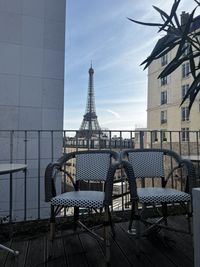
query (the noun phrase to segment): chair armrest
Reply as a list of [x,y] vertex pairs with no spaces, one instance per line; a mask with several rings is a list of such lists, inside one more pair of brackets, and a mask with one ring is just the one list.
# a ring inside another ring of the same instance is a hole
[[183,168],[185,166],[187,169],[187,175],[186,186],[185,191],[190,194],[192,195],[192,189],[197,186],[196,183],[196,173],[194,165],[191,160],[186,159],[182,159],[180,164]]
[[113,185],[114,177],[116,170],[122,165],[118,162],[116,162],[111,164],[108,170],[106,182],[105,187],[105,195],[104,204],[108,206],[112,204],[112,199]]
[[136,201],[138,200],[137,189],[136,179],[134,173],[133,167],[132,166],[128,161],[124,160],[121,163],[122,167],[123,167],[128,179],[130,192],[131,197],[131,201]]
[[56,189],[55,182],[56,174],[61,171],[65,171],[62,168],[65,163],[70,159],[75,157],[75,153],[73,152],[71,153],[64,153],[56,162],[52,162],[48,164],[45,170],[45,180],[44,178],[45,184],[45,201],[48,202],[50,201],[52,197],[56,196]]
[[48,202],[50,201],[52,197],[56,196],[55,178],[57,173],[59,172],[61,167],[59,163],[57,162],[53,162],[55,163],[49,163],[46,168],[45,171],[45,180],[44,178],[45,184],[45,201]]
[[175,170],[177,170],[181,168],[182,167],[180,163],[179,165],[175,166],[168,174],[165,179],[162,183],[162,187],[164,187],[165,188],[168,182],[168,181],[173,174]]

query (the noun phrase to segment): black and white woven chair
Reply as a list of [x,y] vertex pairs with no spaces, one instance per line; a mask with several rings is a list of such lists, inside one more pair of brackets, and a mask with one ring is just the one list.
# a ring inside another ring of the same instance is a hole
[[[180,229],[175,229],[169,226],[167,218],[169,213],[169,205],[172,209],[177,204],[179,204],[186,215],[188,219],[188,229],[186,232],[190,233],[191,201],[191,193],[192,189],[195,185],[195,171],[192,162],[181,158],[178,154],[173,151],[166,149],[151,149],[146,149],[124,150],[122,153],[122,163],[128,178],[130,189],[131,201],[132,209],[128,232],[140,236],[152,233],[152,230],[160,230],[162,227],[171,230],[183,231]],[[149,219],[148,211],[150,206],[154,212],[153,215],[158,218],[155,220]],[[135,227],[133,227],[133,222],[135,223]],[[140,229],[144,227],[144,231]]]
[[[109,262],[109,251],[108,226],[111,226],[112,231],[113,228],[109,206],[112,204],[112,199],[113,181],[116,169],[119,165],[119,154],[113,151],[107,150],[92,150],[90,151],[82,151],[65,154],[56,162],[48,164],[45,173],[45,201],[51,203],[50,228],[50,234],[51,240],[53,240],[55,231],[55,217],[61,213],[64,208],[74,207],[74,230],[76,230],[77,226],[80,226],[86,230],[95,237],[97,237],[104,241],[106,245],[106,257]],[[104,237],[98,235],[81,222],[79,214],[80,208],[91,212],[87,214],[92,214],[91,210],[95,211],[99,211],[100,215],[104,215]],[[69,192],[64,192],[56,196],[56,188],[55,183],[56,177],[59,172],[61,172],[64,180],[68,180],[68,186],[73,185],[74,190]]]

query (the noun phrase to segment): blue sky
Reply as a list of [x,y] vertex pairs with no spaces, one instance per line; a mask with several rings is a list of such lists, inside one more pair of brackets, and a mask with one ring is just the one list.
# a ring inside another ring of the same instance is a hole
[[[94,84],[96,111],[100,127],[112,130],[133,130],[137,127],[146,127],[147,91],[147,73],[140,64],[150,53],[157,41],[163,34],[157,34],[157,28],[147,27],[130,22],[127,17],[143,21],[159,22],[159,14],[151,7],[154,5],[168,12],[174,0],[141,0],[143,1],[132,0],[67,0],[67,7],[66,37],[65,70],[64,129],[79,129],[85,112],[88,86],[88,71],[92,59],[94,71]],[[185,11],[190,12],[195,5],[193,0],[182,0],[180,6],[180,12]]]

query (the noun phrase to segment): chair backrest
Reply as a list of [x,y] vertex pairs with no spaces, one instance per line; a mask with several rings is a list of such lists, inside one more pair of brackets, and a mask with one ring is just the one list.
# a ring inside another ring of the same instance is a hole
[[111,157],[110,153],[101,153],[97,152],[99,153],[91,153],[77,154],[76,157],[76,180],[83,180],[104,181],[107,179],[107,175],[108,171],[111,161]]
[[128,152],[128,160],[131,164],[133,168],[135,177],[141,178],[150,177],[148,178],[155,177],[164,177],[164,161],[163,156],[164,156],[162,151],[142,151],[134,150],[136,151],[132,151]]
[[[128,161],[131,166],[133,173],[129,178],[132,176],[135,178],[142,178],[141,183],[142,186],[145,186],[145,178],[152,178],[152,182],[147,184],[158,185],[158,183],[154,184],[154,178],[161,178],[161,185],[165,187],[165,186],[179,189],[190,193],[192,192],[192,188],[196,186],[196,178],[194,166],[191,161],[186,160],[182,158],[179,154],[172,150],[163,148],[147,148],[143,149],[128,149],[122,151],[121,156],[122,161]],[[135,179],[131,179],[135,181]]]

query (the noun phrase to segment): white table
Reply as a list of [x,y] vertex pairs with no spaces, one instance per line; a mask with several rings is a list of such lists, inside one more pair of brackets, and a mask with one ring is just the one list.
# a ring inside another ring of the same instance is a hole
[[191,160],[193,162],[200,162],[200,155],[182,155],[182,158],[185,159]]
[[[0,175],[10,174],[9,189],[10,189],[9,194],[9,213],[10,223],[12,220],[12,205],[13,199],[12,201],[13,193],[13,179],[12,174],[21,171],[26,171],[27,167],[27,165],[26,164],[8,163],[0,163]],[[15,255],[18,255],[19,253],[19,251],[13,250],[1,244],[0,243],[0,248],[12,253]]]

